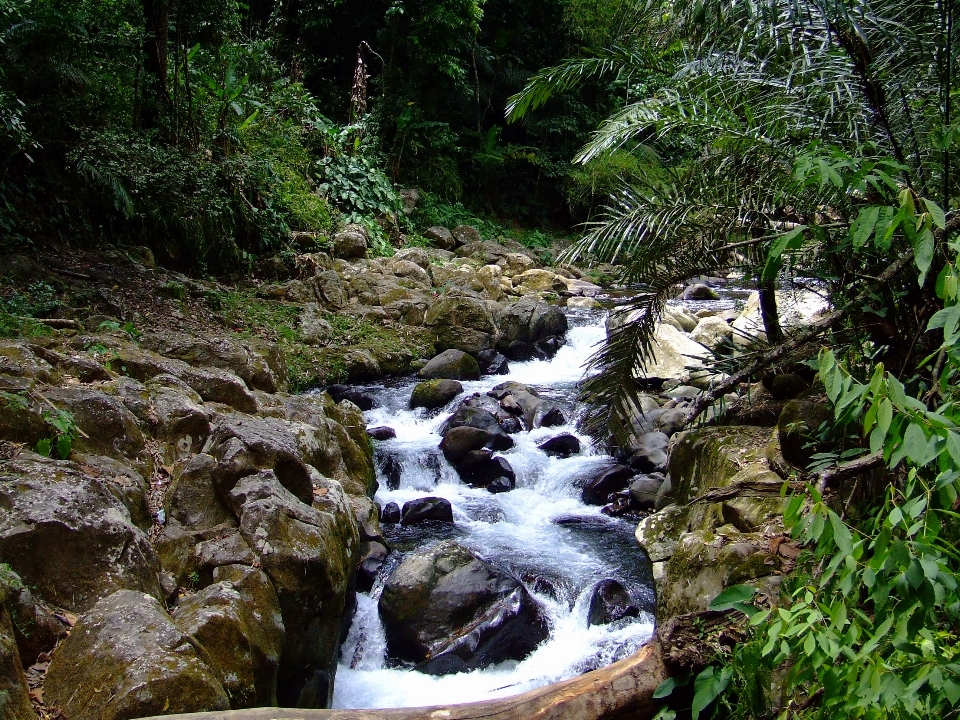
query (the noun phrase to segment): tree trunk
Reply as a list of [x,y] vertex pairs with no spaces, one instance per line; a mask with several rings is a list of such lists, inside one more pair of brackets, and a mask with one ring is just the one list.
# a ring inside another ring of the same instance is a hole
[[772,345],[776,345],[784,341],[784,334],[780,324],[775,291],[775,281],[762,281],[759,286],[760,308],[761,316],[768,342]]
[[141,122],[144,127],[157,127],[161,118],[170,110],[171,102],[168,86],[168,51],[169,17],[171,6],[170,0],[143,0],[144,23],[145,33],[143,50],[145,78],[143,85],[143,102],[141,114]]
[[379,710],[296,710],[256,709],[172,716],[167,716],[162,720],[421,720],[425,718],[441,718],[445,720],[580,720],[651,720],[659,711],[663,701],[654,700],[652,696],[658,685],[668,677],[659,641],[652,641],[636,654],[618,663],[563,682],[513,697],[468,704],[443,707]]

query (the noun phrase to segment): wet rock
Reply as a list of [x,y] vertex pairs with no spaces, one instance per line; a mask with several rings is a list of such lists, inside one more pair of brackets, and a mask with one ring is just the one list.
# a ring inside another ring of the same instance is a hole
[[581,499],[585,504],[601,506],[607,504],[607,498],[610,494],[626,489],[629,480],[637,474],[630,467],[620,465],[602,466],[592,477],[588,477],[581,492]]
[[389,554],[389,549],[382,542],[362,542],[360,548],[360,563],[357,570],[357,591],[362,592],[370,592],[377,577]]
[[403,472],[402,462],[399,456],[392,454],[382,454],[378,460],[380,469],[387,481],[387,485],[390,490],[395,490],[399,488]]
[[327,392],[336,404],[346,400],[356,405],[362,411],[368,411],[373,409],[375,403],[374,398],[357,388],[345,385],[332,385],[327,388]]
[[663,472],[667,467],[669,438],[664,432],[652,432],[639,436],[631,445],[632,453],[627,461],[627,465],[641,473]]
[[422,408],[430,410],[444,407],[464,391],[461,383],[455,380],[441,379],[424,381],[415,386],[411,396],[410,403],[411,409]]
[[559,427],[567,424],[567,418],[561,409],[557,406],[546,403],[539,407],[534,417],[533,424],[533,428],[542,427]]
[[559,515],[553,518],[551,522],[562,527],[602,528],[609,526],[613,521],[606,518],[593,515],[587,516],[576,515],[567,513]]
[[158,559],[145,534],[133,523],[128,510],[104,480],[87,475],[73,463],[52,460],[26,453],[0,465],[0,561],[6,563],[47,602],[76,611],[86,610],[102,597],[120,589],[137,590],[160,598]]
[[487,375],[505,375],[509,374],[509,366],[507,358],[494,350],[484,350],[478,354],[477,358],[482,374]]
[[501,477],[497,478],[487,485],[487,491],[493,494],[498,494],[511,491],[511,490],[515,489],[515,481],[507,477]]
[[345,610],[359,551],[359,538],[355,518],[338,483],[317,478],[317,484],[324,484],[317,507],[306,506],[280,484],[271,471],[241,479],[230,493],[230,501],[239,519],[240,533],[256,555],[259,565],[270,579],[276,591],[287,636],[278,672],[278,703],[286,707],[328,707],[331,701],[341,630],[341,619]]
[[505,433],[512,435],[523,431],[523,426],[519,419],[514,417],[508,417],[500,421],[500,424]]
[[449,523],[453,524],[452,506],[448,500],[435,497],[426,497],[409,501],[404,504],[402,510],[401,524],[407,526],[419,524],[430,521]]
[[[457,472],[464,481],[475,487],[486,487],[497,479],[503,477],[515,483],[516,477],[514,470],[506,459],[500,456],[490,457],[488,451],[473,451],[456,468]],[[471,458],[469,456],[474,454],[480,455],[476,461],[470,462]]]
[[470,427],[484,430],[493,436],[498,435],[506,436],[496,416],[488,410],[481,407],[474,407],[464,402],[456,411],[440,428],[440,434],[444,436],[452,430],[459,427]]
[[195,641],[173,623],[155,598],[125,589],[102,600],[83,616],[54,655],[46,676],[44,687],[46,702],[61,708],[71,720],[123,720],[167,713],[182,713],[229,710],[228,697],[216,675],[204,662]]
[[641,475],[637,477],[630,483],[629,490],[630,498],[635,507],[647,510],[655,508],[658,493],[665,479],[660,473],[648,475]]
[[704,284],[698,283],[687,287],[680,297],[684,300],[718,300],[719,296],[716,291]]
[[456,249],[458,243],[449,229],[442,227],[436,226],[427,229],[423,233],[424,238],[430,241],[433,246],[440,249],[450,251]]
[[588,613],[588,626],[609,624],[627,617],[637,617],[640,611],[622,584],[612,579],[607,579],[595,584],[591,590],[591,598]]
[[451,349],[443,352],[431,359],[425,367],[419,371],[418,376],[423,379],[430,380],[476,380],[480,378],[480,367],[476,359],[470,355],[460,350]]
[[496,435],[480,428],[468,426],[451,428],[444,436],[440,444],[440,448],[448,462],[455,466],[459,464],[472,451],[481,450],[494,440]]
[[175,610],[174,621],[183,631],[199,642],[205,652],[204,660],[217,676],[229,697],[232,709],[268,706],[276,705],[277,671],[286,635],[276,594],[268,578],[259,570],[241,565],[218,569],[216,575],[218,582],[182,599]]
[[399,659],[422,663],[417,669],[431,674],[445,674],[481,668],[510,659],[521,660],[549,635],[544,610],[516,578],[482,560],[459,544],[447,541],[427,550],[408,555],[388,579],[379,603],[380,614],[386,629],[389,655]]
[[391,502],[384,505],[381,515],[381,524],[385,525],[389,524],[394,525],[401,523],[401,510],[397,503]]
[[[515,343],[524,343],[528,346],[552,337],[563,337],[567,331],[568,325],[567,318],[560,309],[542,302],[533,297],[526,297],[503,308],[499,315],[500,336],[497,345],[502,351]],[[514,351],[519,352],[519,345]]]
[[334,236],[332,254],[334,258],[349,260],[366,258],[368,246],[368,239],[366,229],[360,225],[353,224],[347,226]]
[[566,458],[579,453],[581,449],[581,445],[579,439],[568,433],[554,437],[539,445],[538,448],[551,456],[563,458]]
[[397,434],[393,428],[382,426],[380,427],[368,428],[367,431],[368,436],[373,440],[384,441],[396,438]]

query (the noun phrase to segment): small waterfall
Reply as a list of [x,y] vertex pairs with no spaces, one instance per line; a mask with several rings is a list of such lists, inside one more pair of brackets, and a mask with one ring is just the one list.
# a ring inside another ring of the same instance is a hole
[[[392,553],[370,594],[359,595],[354,623],[342,648],[333,707],[344,709],[404,707],[463,703],[525,692],[612,663],[635,652],[652,635],[653,619],[650,613],[608,625],[587,626],[587,610],[592,584],[609,577],[620,581],[641,607],[653,608],[653,584],[649,563],[633,538],[633,524],[602,516],[599,508],[581,504],[576,480],[611,459],[590,446],[590,438],[578,433],[574,423],[580,412],[575,401],[577,383],[582,379],[584,365],[605,334],[603,313],[571,311],[567,343],[552,360],[511,363],[511,374],[464,383],[465,393],[441,411],[409,410],[408,403],[415,380],[366,388],[380,405],[367,413],[368,424],[394,427],[398,437],[378,444],[378,460],[387,461],[392,479],[381,473],[377,502],[403,502],[428,495],[443,497],[453,503],[455,526],[442,529],[384,527],[391,546],[402,552],[442,537],[451,537],[494,564],[511,570],[546,607],[551,627],[550,638],[525,659],[458,675],[437,677],[390,665],[385,658],[385,636],[376,607],[385,579],[400,560],[400,552]],[[516,446],[503,454],[517,473],[517,489],[498,495],[464,485],[440,453],[438,428],[460,402],[473,393],[482,393],[507,380],[525,383],[560,405],[572,424],[513,435]],[[584,452],[566,459],[548,457],[536,445],[565,431],[579,436]],[[583,522],[556,524],[559,516],[581,518]]]

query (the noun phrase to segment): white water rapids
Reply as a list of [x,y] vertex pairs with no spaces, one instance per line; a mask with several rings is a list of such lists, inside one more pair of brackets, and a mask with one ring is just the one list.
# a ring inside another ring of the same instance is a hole
[[[414,379],[393,387],[375,386],[366,388],[380,406],[365,414],[370,426],[388,425],[396,430],[397,438],[378,444],[378,454],[392,454],[403,468],[399,488],[390,491],[383,476],[376,501],[399,503],[428,495],[447,498],[453,505],[455,526],[445,531],[384,527],[393,547],[404,551],[441,537],[453,537],[492,563],[514,572],[546,607],[551,627],[550,637],[526,659],[458,675],[437,677],[389,664],[385,657],[386,641],[376,606],[384,572],[370,594],[361,594],[351,630],[342,650],[335,688],[335,709],[408,707],[462,703],[522,693],[603,666],[632,654],[652,636],[653,620],[649,613],[609,625],[587,626],[589,591],[598,580],[616,578],[629,590],[638,606],[652,611],[653,594],[648,561],[633,539],[633,524],[605,517],[598,508],[581,504],[575,480],[591,469],[610,462],[610,458],[590,448],[590,438],[577,432],[574,398],[586,362],[604,336],[603,313],[573,312],[567,342],[552,360],[511,363],[511,374],[464,383],[464,393],[439,413],[407,408]],[[436,431],[456,406],[472,393],[484,393],[508,379],[527,384],[561,405],[571,424],[514,435],[515,448],[502,453],[517,473],[517,489],[498,495],[465,486],[437,450],[441,438]],[[550,458],[536,445],[565,431],[579,436],[584,451],[567,459]],[[571,525],[558,525],[553,521],[560,515],[582,519]]]

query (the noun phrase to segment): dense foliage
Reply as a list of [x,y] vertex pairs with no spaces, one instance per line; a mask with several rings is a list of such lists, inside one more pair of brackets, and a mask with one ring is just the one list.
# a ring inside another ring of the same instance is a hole
[[237,267],[256,254],[281,250],[292,230],[324,235],[347,220],[381,218],[394,234],[414,228],[397,227],[397,188],[415,186],[450,204],[465,201],[483,214],[529,222],[570,222],[570,208],[585,214],[597,198],[574,188],[597,182],[572,176],[569,159],[599,119],[617,105],[616,87],[590,88],[523,126],[507,127],[502,107],[536,69],[605,39],[617,21],[619,3],[602,0],[465,0],[352,3],[330,0],[318,3],[211,0],[188,4],[157,0],[1,0],[0,11],[0,223],[6,242],[39,244],[104,240],[152,246],[162,260],[192,267]]

